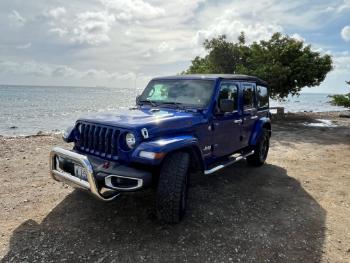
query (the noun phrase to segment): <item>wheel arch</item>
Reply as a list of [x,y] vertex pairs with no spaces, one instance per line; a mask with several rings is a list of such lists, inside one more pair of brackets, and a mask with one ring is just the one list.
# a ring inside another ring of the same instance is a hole
[[[195,136],[186,135],[184,136],[179,136],[164,138],[149,142],[145,142],[138,147],[134,152],[132,156],[133,161],[145,164],[156,165],[156,166],[161,165],[167,156],[172,153],[181,151],[186,152],[190,154],[191,162],[191,170],[204,170],[204,161],[199,145],[198,140]],[[145,159],[140,157],[139,155],[141,151],[150,151],[164,154],[162,158],[155,160]]]
[[249,145],[254,146],[258,141],[258,140],[262,134],[263,129],[267,129],[269,133],[270,138],[271,136],[271,122],[270,118],[265,117],[260,119],[255,123],[255,125],[249,141]]
[[[198,146],[192,145],[187,147],[186,147],[176,150],[178,151],[187,152],[190,156],[190,168],[189,166],[190,172],[203,171],[204,171],[204,163],[202,155],[200,150]],[[172,152],[168,153],[169,154]]]
[[272,122],[265,122],[262,127],[263,128],[267,130],[268,130],[269,134],[269,137],[271,137],[272,132],[271,128],[272,130],[271,123]]

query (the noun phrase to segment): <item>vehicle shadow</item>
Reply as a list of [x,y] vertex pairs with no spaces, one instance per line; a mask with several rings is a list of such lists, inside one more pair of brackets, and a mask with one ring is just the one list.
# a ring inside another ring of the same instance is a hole
[[302,187],[298,181],[288,175],[286,170],[278,166],[268,164],[259,168],[247,167],[244,161],[215,174],[199,179],[199,175],[194,175],[190,188],[189,207],[188,213],[182,222],[176,225],[168,225],[156,220],[154,208],[154,194],[150,191],[127,195],[112,203],[102,203],[79,191],[74,191],[52,210],[40,224],[32,220],[26,221],[14,231],[10,241],[9,251],[1,262],[56,262],[60,261],[77,262],[180,262],[184,261],[195,262],[264,262],[317,262],[321,260],[325,231],[325,211]]

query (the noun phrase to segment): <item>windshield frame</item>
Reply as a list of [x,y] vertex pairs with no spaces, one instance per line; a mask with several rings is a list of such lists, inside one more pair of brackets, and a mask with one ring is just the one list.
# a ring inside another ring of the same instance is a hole
[[[216,91],[216,80],[212,79],[201,79],[193,78],[195,79],[181,78],[174,78],[170,79],[166,78],[162,79],[163,78],[158,78],[156,79],[152,79],[147,85],[141,94],[141,95],[138,96],[138,100],[137,105],[141,106],[147,103],[153,107],[155,107],[174,108],[174,107],[182,109],[199,109],[204,110],[209,108],[211,104],[213,96],[215,95]],[[175,101],[171,101],[167,100],[168,101],[154,100],[150,101],[147,99],[147,95],[145,94],[151,87],[154,83],[159,81],[162,82],[187,81],[206,82],[212,83],[211,84],[211,93],[206,104],[202,105],[194,104],[187,104]]]

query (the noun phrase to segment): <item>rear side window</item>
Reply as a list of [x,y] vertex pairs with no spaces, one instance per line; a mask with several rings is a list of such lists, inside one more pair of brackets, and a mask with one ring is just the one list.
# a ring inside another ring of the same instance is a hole
[[268,91],[267,87],[261,86],[257,86],[258,108],[267,108],[269,105],[269,100]]
[[228,82],[224,82],[221,84],[220,91],[218,101],[220,104],[220,100],[225,99],[229,99],[234,101],[234,110],[237,110],[238,108],[238,88],[237,84]]
[[254,108],[255,106],[254,97],[255,99],[255,90],[253,85],[251,84],[243,84],[243,99],[244,105],[243,105],[245,110],[248,109]]

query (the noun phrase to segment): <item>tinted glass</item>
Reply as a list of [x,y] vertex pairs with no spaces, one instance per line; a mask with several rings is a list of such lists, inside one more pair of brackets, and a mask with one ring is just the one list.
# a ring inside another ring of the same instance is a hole
[[266,87],[262,86],[257,86],[258,102],[258,107],[260,108],[264,108],[269,106],[269,100],[268,91]]
[[248,109],[253,108],[255,107],[254,102],[255,93],[253,85],[249,84],[244,84],[243,87],[243,93],[244,105],[244,109]]
[[236,85],[238,84],[226,82],[228,83],[223,83],[221,84],[219,96],[218,101],[220,104],[220,100],[225,99],[229,99],[234,101],[234,110],[237,110],[238,108],[238,86]]
[[202,107],[206,107],[209,103],[213,94],[214,86],[214,81],[210,80],[186,80],[182,79],[176,80],[161,80],[152,80],[147,86],[140,97],[139,96],[139,101],[150,101],[155,102],[159,104],[166,103],[174,103],[191,106]]

